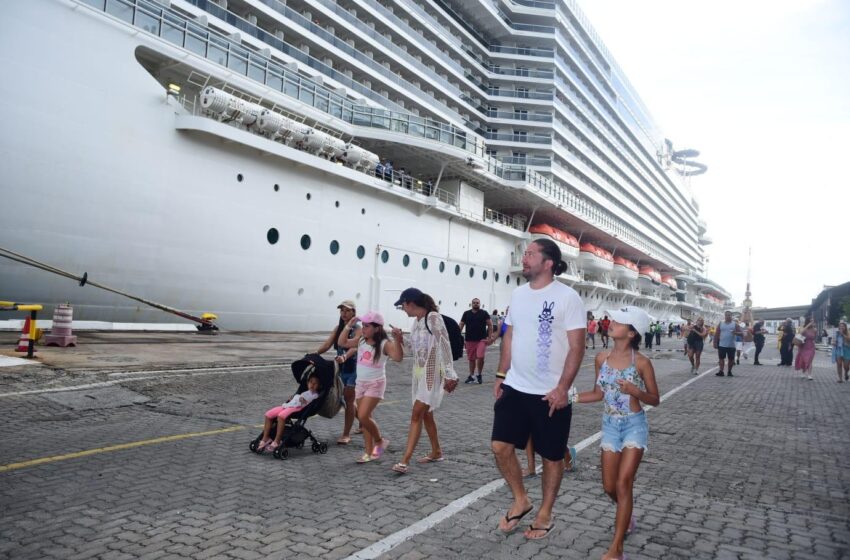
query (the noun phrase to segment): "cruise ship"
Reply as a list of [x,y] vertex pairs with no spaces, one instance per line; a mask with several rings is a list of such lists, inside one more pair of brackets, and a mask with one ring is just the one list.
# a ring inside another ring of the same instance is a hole
[[[677,322],[700,316],[713,321],[730,303],[730,293],[704,275],[706,229],[688,181],[706,168],[661,134],[641,100],[574,0],[15,0],[5,3],[0,35],[6,66],[2,89],[2,195],[8,206],[0,223],[0,248],[190,314],[214,313],[223,329],[315,332],[332,326],[339,300],[353,299],[360,310],[381,310],[398,326],[408,321],[392,304],[401,290],[412,285],[432,294],[444,313],[458,317],[475,297],[487,308],[503,310],[521,279],[521,254],[539,236],[557,241],[569,268],[558,279],[576,289],[594,315],[624,304],[643,306],[657,320]],[[168,322],[174,319],[159,309],[8,259],[0,259],[0,299],[53,305],[70,301],[75,319],[126,322]]]

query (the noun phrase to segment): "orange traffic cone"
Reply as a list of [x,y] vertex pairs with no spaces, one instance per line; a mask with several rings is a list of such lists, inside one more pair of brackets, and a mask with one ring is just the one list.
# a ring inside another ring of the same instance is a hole
[[31,320],[28,316],[25,321],[23,329],[17,345],[16,352],[30,352],[30,344],[34,344],[34,340],[31,339]]

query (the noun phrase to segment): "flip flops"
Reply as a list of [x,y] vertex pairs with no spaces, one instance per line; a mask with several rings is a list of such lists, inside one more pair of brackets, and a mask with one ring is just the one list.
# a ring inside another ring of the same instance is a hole
[[505,534],[510,534],[518,527],[520,520],[533,510],[534,505],[532,505],[518,515],[510,516],[510,510],[505,514],[504,518],[507,523],[510,523],[516,520],[516,524],[507,529],[499,529]]
[[[528,530],[526,530],[525,535],[526,539],[531,540],[539,540],[548,537],[550,532],[554,527],[554,522],[547,527],[535,527],[533,524],[529,526]],[[537,536],[529,536],[528,531],[542,531],[544,534]]]
[[371,455],[372,459],[380,459],[384,452],[387,448],[390,442],[387,438],[382,438],[380,442],[376,445],[374,447],[373,451]]
[[429,455],[418,458],[417,463],[422,464],[442,462],[446,457],[442,456],[435,458]]
[[336,441],[337,445],[346,445],[350,443],[351,441],[351,437],[349,436],[341,436]]

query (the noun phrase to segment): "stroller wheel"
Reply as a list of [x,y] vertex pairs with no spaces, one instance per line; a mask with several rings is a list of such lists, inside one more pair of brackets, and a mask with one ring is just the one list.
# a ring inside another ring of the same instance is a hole
[[298,449],[302,449],[305,443],[301,442],[296,445],[297,450]]
[[328,448],[327,443],[321,443],[319,446],[319,450],[320,454],[324,454],[326,453]]
[[274,451],[274,457],[278,459],[284,460],[288,458],[289,451],[285,447],[281,446]]
[[318,442],[314,442],[312,445],[312,449],[313,453],[319,453],[320,451],[320,445]]
[[259,443],[257,440],[254,440],[250,442],[249,447],[250,451],[257,453],[257,450]]

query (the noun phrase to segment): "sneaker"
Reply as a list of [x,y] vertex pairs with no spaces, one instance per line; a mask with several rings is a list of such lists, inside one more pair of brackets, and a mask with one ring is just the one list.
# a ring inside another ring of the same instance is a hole
[[470,384],[475,382],[474,378],[471,376],[470,376],[465,380],[465,384]]
[[807,376],[808,381],[809,380],[813,380],[813,378],[810,374],[809,376]]
[[723,377],[725,374],[721,371],[720,371],[715,374],[715,375],[721,377]]
[[727,376],[730,377],[734,376],[733,375],[731,370],[727,372]]
[[483,376],[479,375],[477,377],[477,382],[478,384],[482,384],[483,382],[482,377]]

